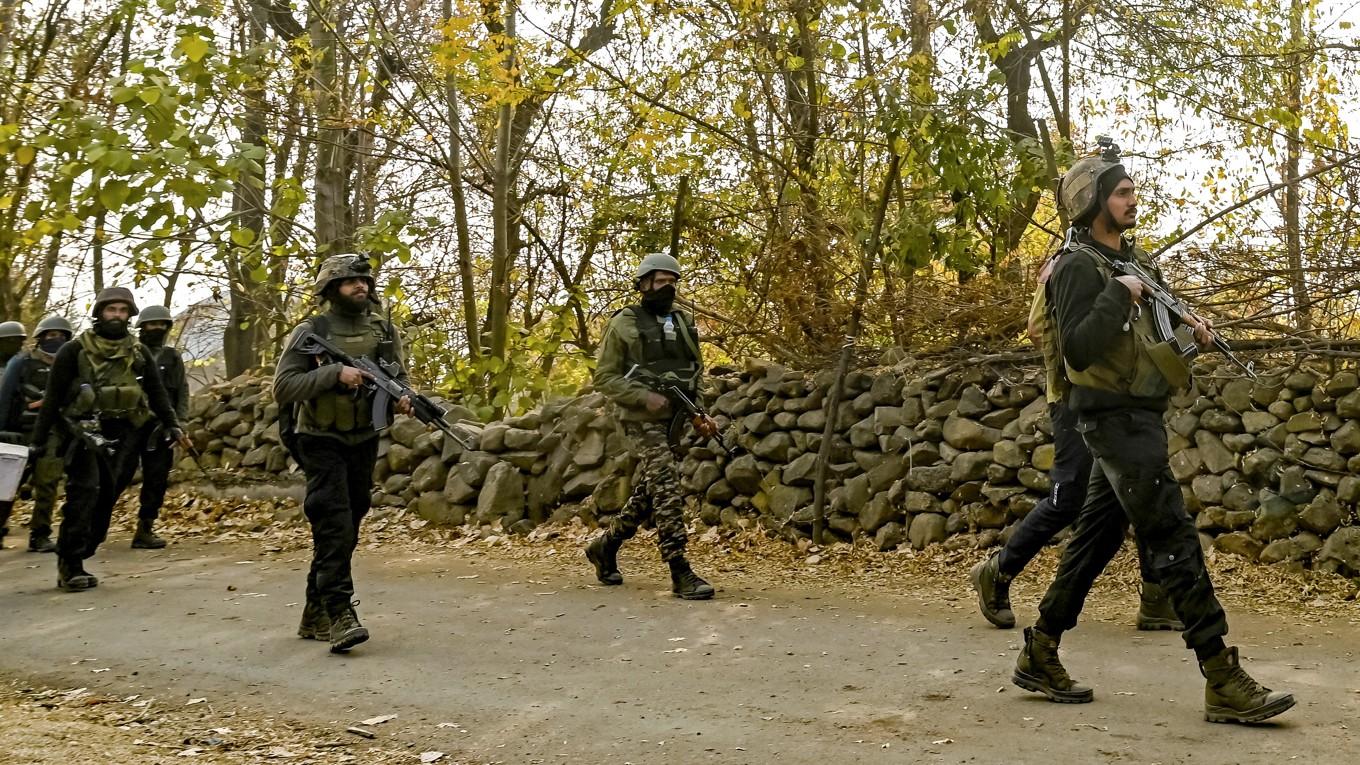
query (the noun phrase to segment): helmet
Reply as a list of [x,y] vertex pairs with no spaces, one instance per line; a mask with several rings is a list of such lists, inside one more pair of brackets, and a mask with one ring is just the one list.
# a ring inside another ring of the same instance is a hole
[[103,308],[110,303],[121,302],[128,304],[130,311],[130,316],[136,316],[139,312],[133,294],[129,289],[121,287],[109,287],[100,291],[96,297],[96,301],[92,310],[92,317],[98,319]]
[[365,255],[343,254],[329,257],[320,265],[314,284],[314,294],[321,295],[332,282],[352,278],[364,278],[368,283],[372,294],[376,289],[376,284],[371,263]]
[[137,326],[140,327],[149,322],[167,322],[173,324],[174,320],[172,315],[168,307],[161,305],[153,305],[147,307],[140,312],[137,322]]
[[27,338],[27,330],[21,322],[15,321],[6,321],[0,324],[0,338]]
[[681,276],[681,266],[677,259],[666,253],[648,253],[641,261],[635,273],[635,283],[640,281],[653,271],[665,271],[675,274],[677,278]]
[[34,332],[34,337],[39,337],[49,331],[61,331],[67,333],[68,337],[74,336],[74,330],[71,324],[65,317],[55,314],[44,318],[38,324]]
[[1098,141],[1103,150],[1099,156],[1087,157],[1077,160],[1059,182],[1059,200],[1071,221],[1082,221],[1097,210],[1100,201],[1097,197],[1100,179],[1107,173],[1122,166],[1118,147],[1109,138],[1101,137]]

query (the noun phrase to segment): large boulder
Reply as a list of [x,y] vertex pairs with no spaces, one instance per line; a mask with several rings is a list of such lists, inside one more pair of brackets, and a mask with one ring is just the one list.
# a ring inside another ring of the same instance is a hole
[[575,464],[582,467],[596,467],[603,463],[605,456],[606,439],[604,433],[593,429],[587,431],[576,444],[572,459]]
[[894,507],[886,494],[878,494],[865,504],[858,514],[859,526],[868,534],[873,534],[888,522],[905,520],[902,511]]
[[761,438],[752,448],[752,452],[757,456],[768,461],[778,463],[784,462],[793,446],[793,438],[788,432],[774,432]]
[[914,548],[920,550],[931,544],[942,542],[946,539],[947,519],[943,514],[925,513],[914,517],[910,523],[909,537]]
[[1220,436],[1208,430],[1200,430],[1193,435],[1201,458],[1205,466],[1211,473],[1220,474],[1236,467],[1236,457],[1224,444]]
[[782,475],[783,482],[790,485],[798,485],[809,486],[814,483],[816,474],[818,455],[814,452],[808,452],[794,459],[783,468]]
[[505,462],[498,462],[489,472],[479,494],[475,514],[476,522],[481,525],[489,524],[501,519],[511,519],[510,524],[524,517],[526,501],[524,477],[515,466]]
[[1298,515],[1298,521],[1303,527],[1324,537],[1328,536],[1340,526],[1345,516],[1335,494],[1330,491],[1321,491]]
[[441,491],[445,485],[448,474],[448,467],[438,455],[428,457],[416,468],[412,475],[412,488],[421,493]]
[[1001,430],[987,427],[975,421],[965,418],[951,415],[944,421],[942,434],[945,442],[957,449],[964,450],[975,450],[990,449],[998,442],[1002,440]]
[[416,440],[422,435],[426,433],[426,426],[416,418],[404,415],[397,415],[394,419],[391,426],[388,430],[388,436],[396,443],[406,447],[414,449],[416,445]]
[[1329,536],[1317,556],[1316,561],[1319,568],[1349,576],[1360,576],[1360,526],[1342,527]]
[[963,482],[979,480],[985,477],[988,466],[992,464],[992,452],[988,451],[984,452],[965,452],[958,455],[953,462],[950,479],[956,482]]
[[751,454],[743,454],[727,464],[724,473],[726,479],[732,487],[742,494],[750,496],[760,491],[763,475],[757,463],[755,456]]

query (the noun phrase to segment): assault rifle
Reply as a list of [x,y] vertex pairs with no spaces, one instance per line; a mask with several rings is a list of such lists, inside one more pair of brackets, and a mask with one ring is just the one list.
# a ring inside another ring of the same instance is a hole
[[[643,375],[639,375],[638,379],[654,391],[666,397],[671,404],[674,413],[668,429],[668,439],[673,447],[679,445],[682,428],[687,419],[699,434],[699,423],[712,417],[704,407],[677,385],[667,381],[656,379],[643,379]],[[733,449],[726,444],[723,431],[719,431],[710,436],[730,459],[734,459],[736,455]],[[625,379],[632,378],[641,367],[635,365],[624,375]]]
[[[1097,248],[1092,248],[1104,258],[1117,275],[1134,276],[1142,282],[1145,297],[1153,307],[1153,315],[1159,340],[1166,342],[1181,359],[1186,362],[1198,355],[1200,350],[1191,333],[1176,333],[1181,317],[1194,312],[1173,293],[1164,287],[1139,264],[1131,260],[1122,260],[1111,257]],[[1210,330],[1214,348],[1252,379],[1257,379],[1253,363],[1245,362],[1234,353],[1228,343],[1216,332]]]
[[308,332],[300,339],[295,347],[298,352],[311,356],[327,355],[334,361],[358,369],[365,374],[364,388],[373,394],[373,422],[375,430],[383,430],[390,424],[392,405],[403,398],[408,398],[411,404],[411,415],[424,424],[434,426],[467,450],[472,450],[471,444],[443,419],[446,411],[428,397],[416,391],[397,378],[399,364],[371,360],[366,357],[354,358],[329,341],[313,332]]

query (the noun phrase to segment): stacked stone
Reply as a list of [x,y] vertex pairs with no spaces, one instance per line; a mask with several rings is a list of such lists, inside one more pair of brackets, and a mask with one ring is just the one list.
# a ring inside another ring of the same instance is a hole
[[[275,474],[286,472],[293,463],[279,437],[278,408],[272,399],[272,382],[269,378],[244,375],[208,387],[191,398],[186,430],[201,458],[202,467],[209,469],[237,470],[241,468],[255,469]],[[191,472],[197,470],[191,458],[186,456],[179,465],[181,470]]]
[[1265,376],[1258,380],[1202,376],[1195,392],[1172,400],[1173,410],[1167,417],[1172,472],[1183,485],[1187,505],[1207,543],[1216,549],[1271,564],[1282,563],[1300,565],[1311,560],[1321,569],[1360,573],[1360,528],[1353,526],[1360,489],[1360,380],[1353,371],[1341,371],[1326,379],[1310,371],[1302,370]]
[[[994,546],[1049,490],[1053,448],[1039,369],[997,370],[980,365],[922,372],[903,366],[846,375],[829,445],[826,524],[841,539],[869,538],[882,550],[942,543],[951,548]],[[1292,371],[1250,380],[1206,366],[1193,392],[1174,398],[1167,420],[1172,469],[1207,545],[1258,561],[1360,574],[1360,526],[1354,525],[1360,496],[1360,378],[1345,370],[1325,378],[1310,371]],[[432,523],[477,526],[487,533],[525,533],[542,523],[580,517],[589,524],[624,507],[634,464],[602,394],[589,393],[570,400],[552,402],[528,414],[470,429],[474,449],[467,450],[409,418],[399,416],[382,443],[376,474],[375,503],[410,508]],[[711,379],[710,409],[725,427],[738,455],[731,459],[713,446],[690,446],[680,462],[681,478],[698,519],[710,526],[765,529],[791,540],[809,535],[812,526],[813,490],[834,373],[824,371],[812,376],[755,360]],[[292,465],[278,439],[277,408],[269,399],[269,380],[242,377],[210,388],[193,400],[190,433],[208,468],[257,468],[277,475]],[[461,409],[452,420],[471,416]]]

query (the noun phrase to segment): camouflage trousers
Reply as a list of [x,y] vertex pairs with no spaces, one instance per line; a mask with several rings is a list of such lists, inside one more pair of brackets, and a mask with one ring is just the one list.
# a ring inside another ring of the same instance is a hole
[[632,493],[624,507],[610,522],[608,533],[612,541],[621,542],[634,536],[640,525],[650,517],[658,532],[658,546],[663,560],[668,561],[683,557],[687,541],[687,533],[683,517],[684,501],[679,481],[677,462],[668,442],[667,422],[623,421],[624,432],[633,442],[639,461],[634,474]]

